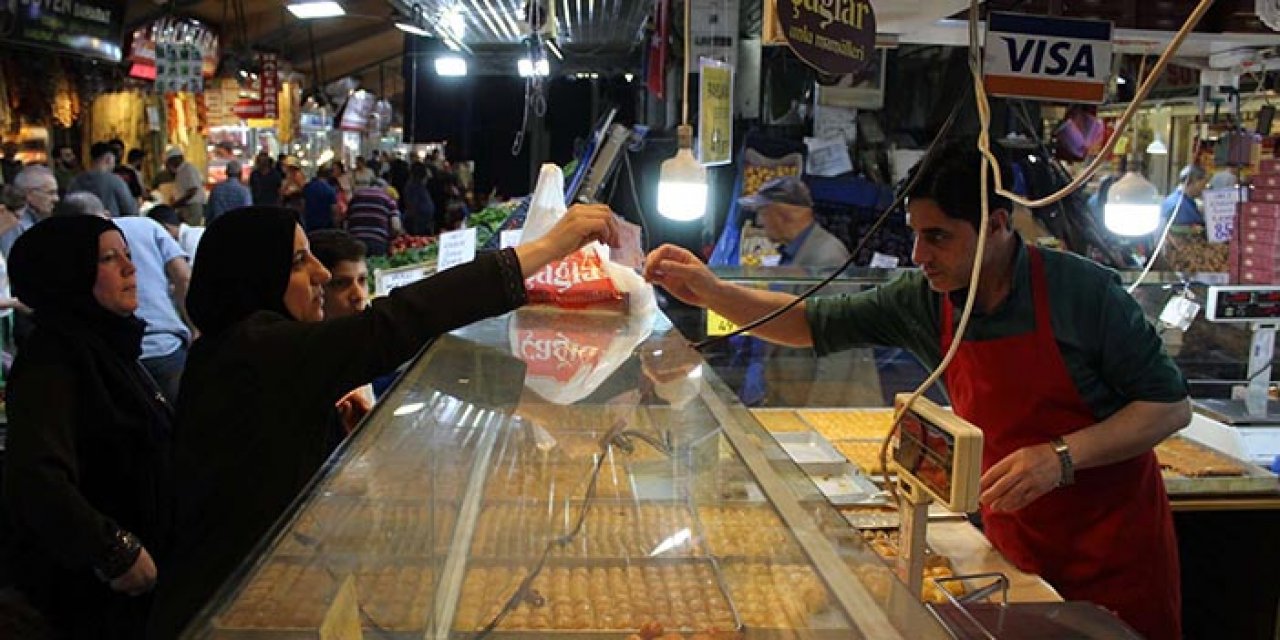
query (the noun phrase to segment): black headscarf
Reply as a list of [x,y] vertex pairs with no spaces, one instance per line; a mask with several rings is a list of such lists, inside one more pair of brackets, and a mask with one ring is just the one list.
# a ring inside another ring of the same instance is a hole
[[94,297],[93,290],[97,278],[100,235],[112,231],[121,232],[112,222],[97,216],[51,217],[40,222],[20,236],[11,250],[9,262],[13,295],[35,311],[34,319],[37,328],[77,334],[84,331],[97,336],[115,353],[128,360],[136,360],[140,355],[145,323],[132,315],[121,316],[103,308]]
[[205,335],[216,335],[258,311],[273,311],[292,318],[284,305],[284,297],[291,271],[296,218],[292,210],[280,207],[255,206],[233,210],[216,219],[202,237],[186,302],[187,309],[198,329]]

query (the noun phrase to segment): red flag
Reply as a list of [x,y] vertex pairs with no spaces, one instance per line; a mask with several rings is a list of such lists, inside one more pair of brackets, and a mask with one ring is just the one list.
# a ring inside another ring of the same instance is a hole
[[655,0],[655,25],[649,44],[646,68],[646,86],[658,99],[665,99],[666,69],[670,24],[670,0]]

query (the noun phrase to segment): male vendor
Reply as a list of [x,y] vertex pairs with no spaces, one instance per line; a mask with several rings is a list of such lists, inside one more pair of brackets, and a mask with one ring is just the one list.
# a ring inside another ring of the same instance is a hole
[[[1076,255],[1027,247],[1010,226],[1011,201],[996,195],[992,185],[987,239],[972,321],[944,380],[956,412],[985,432],[981,501],[986,533],[994,546],[1019,568],[1045,577],[1066,599],[1091,601],[1110,609],[1147,638],[1180,638],[1180,591],[1177,549],[1169,506],[1153,447],[1191,420],[1185,380],[1162,348],[1161,341],[1114,273]],[[909,348],[927,366],[936,366],[951,343],[974,264],[980,214],[980,156],[971,137],[941,148],[908,195],[908,223],[916,235],[912,258],[920,268],[879,288],[856,294],[816,297],[752,334],[787,345],[814,347],[820,354],[869,343]],[[741,325],[788,303],[792,295],[741,287],[720,281],[688,251],[665,245],[648,256],[645,276],[688,304],[710,308]],[[1007,166],[1001,168],[1005,184],[1013,184]]]

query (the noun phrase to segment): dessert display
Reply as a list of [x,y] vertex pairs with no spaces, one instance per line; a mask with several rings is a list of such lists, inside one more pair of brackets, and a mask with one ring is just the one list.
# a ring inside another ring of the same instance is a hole
[[832,411],[804,410],[799,412],[800,417],[826,438],[830,440],[882,440],[888,435],[893,423],[893,409],[868,409],[866,410],[850,410]]
[[[933,603],[947,603],[947,597],[939,587],[931,581],[936,578],[950,578],[955,576],[951,561],[948,557],[926,550],[922,592],[922,600]],[[861,532],[864,539],[874,551],[888,562],[896,561],[900,547],[900,537],[898,529],[866,530]],[[943,582],[943,589],[955,596],[965,595],[965,588],[962,582],[957,581]]]
[[748,627],[802,629],[811,627],[810,617],[830,607],[827,591],[809,566],[794,564],[777,564],[766,562],[752,563],[731,563],[724,566],[725,581],[742,622]]
[[[315,629],[319,627],[329,606],[349,571],[336,571],[320,565],[274,561],[269,563],[254,575],[219,621],[221,627],[233,629]],[[391,631],[419,631],[425,628],[427,613],[433,594],[433,573],[428,567],[409,565],[361,567],[355,570],[356,591],[365,625]]]
[[753,410],[752,414],[766,430],[777,433],[782,432],[792,432],[805,431],[809,429],[797,412],[788,410]]
[[[637,631],[646,623],[656,624],[670,630],[737,629],[736,619],[710,565],[703,562],[582,566],[547,565],[531,585],[532,597],[516,606],[498,625],[498,629],[550,631]],[[455,630],[468,631],[483,628],[498,614],[528,574],[530,567],[473,567],[465,578],[454,623]]]
[[860,467],[866,474],[879,475],[884,473],[884,468],[880,460],[881,441],[832,441],[832,446],[849,460]]
[[790,533],[769,507],[698,507],[698,514],[709,551],[718,557],[745,557],[749,558],[794,557],[800,553],[797,545]]
[[[544,500],[581,499],[585,497],[593,466],[591,460],[583,460],[573,464],[529,464],[501,465],[494,469],[486,484],[485,495],[487,499],[509,499],[524,498]],[[619,463],[606,459],[603,463],[597,480],[596,497],[610,499],[632,497],[631,478],[624,467]]]
[[[691,514],[685,506],[630,502],[618,504],[594,504],[589,512],[581,532],[569,545],[555,549],[554,557],[603,558],[687,557],[703,555],[701,543],[690,533],[694,530]],[[556,505],[532,502],[520,504],[495,504],[484,509],[480,516],[471,546],[471,555],[477,557],[531,558],[540,555],[547,543],[571,527],[581,508],[581,503],[573,503],[566,514],[563,503]]]
[[1160,465],[1166,476],[1172,475],[1196,478],[1242,476],[1246,474],[1245,467],[1228,457],[1184,438],[1175,436],[1168,439],[1156,446],[1155,451]]
[[452,505],[434,510],[410,503],[374,503],[354,500],[336,499],[316,502],[300,515],[291,530],[282,537],[277,551],[278,555],[307,555],[315,553],[353,553],[410,557],[424,557],[447,550],[456,511]]

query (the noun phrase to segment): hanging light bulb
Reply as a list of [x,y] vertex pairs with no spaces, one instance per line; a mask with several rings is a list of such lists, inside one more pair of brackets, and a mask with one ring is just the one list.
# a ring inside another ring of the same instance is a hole
[[699,219],[704,215],[708,190],[706,170],[692,155],[692,127],[682,124],[678,129],[679,148],[675,156],[662,163],[658,191],[658,210],[664,216],[675,221],[690,221]]
[[1161,137],[1159,133],[1157,133],[1154,140],[1146,147],[1146,153],[1154,155],[1168,155],[1168,149]]
[[1107,229],[1120,236],[1133,237],[1143,236],[1154,232],[1159,227],[1160,219],[1161,198],[1158,189],[1136,170],[1131,170],[1110,187],[1104,210],[1104,223]]

